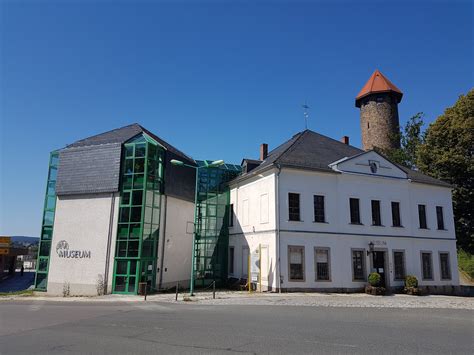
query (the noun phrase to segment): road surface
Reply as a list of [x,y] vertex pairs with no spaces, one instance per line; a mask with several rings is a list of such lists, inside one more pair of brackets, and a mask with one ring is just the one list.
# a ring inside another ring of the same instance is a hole
[[200,305],[191,303],[125,302],[110,303],[38,301],[20,300],[4,301],[0,302],[0,354],[53,354],[112,353],[116,354],[173,353],[185,354],[198,353],[227,354],[247,353],[254,354],[272,353],[287,354],[307,353],[370,354],[394,353],[459,354],[474,354],[474,312],[470,310],[438,309],[397,309],[289,306],[225,305]]

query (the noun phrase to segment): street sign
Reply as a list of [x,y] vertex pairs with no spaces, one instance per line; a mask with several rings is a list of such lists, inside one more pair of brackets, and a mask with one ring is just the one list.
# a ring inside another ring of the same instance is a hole
[[251,253],[251,260],[250,264],[251,268],[250,273],[251,271],[251,281],[254,282],[259,282],[260,272],[260,248],[257,249]]

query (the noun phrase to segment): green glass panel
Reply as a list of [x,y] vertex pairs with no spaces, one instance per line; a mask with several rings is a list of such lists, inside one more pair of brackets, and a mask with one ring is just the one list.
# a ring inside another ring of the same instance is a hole
[[125,145],[125,157],[133,157],[133,145]]
[[41,258],[41,257],[39,258],[38,271],[41,272],[41,271],[46,272],[48,269],[48,263],[49,259],[47,258]]
[[130,263],[130,268],[129,273],[130,275],[134,275],[136,274],[137,266],[137,262],[136,260],[132,260],[128,263]]
[[127,274],[128,270],[128,261],[124,260],[119,260],[118,262],[117,260],[116,273],[117,274]]
[[45,290],[47,285],[47,273],[37,273],[36,278],[36,288],[43,290]]
[[126,285],[126,281],[127,277],[125,276],[116,276],[115,279],[115,291],[118,292],[125,292]]
[[133,174],[133,159],[130,158],[125,160],[124,170],[124,174]]
[[142,189],[144,186],[144,175],[142,174],[136,174],[135,176],[134,174],[133,188],[136,189]]
[[119,222],[121,223],[125,223],[129,222],[130,218],[130,208],[128,207],[121,207],[120,210],[120,215]]
[[131,240],[128,242],[128,246],[127,257],[138,257],[138,253],[139,241],[137,240]]
[[124,176],[122,182],[123,180],[123,189],[125,189],[127,190],[132,188],[133,178],[133,176],[129,175],[131,176]]
[[147,207],[145,208],[144,223],[149,223],[149,225],[152,221],[152,209],[151,207]]
[[122,197],[121,204],[124,205],[128,205],[130,204],[130,200],[131,192],[124,192],[122,193]]
[[50,168],[49,177],[49,181],[56,181],[57,177],[57,168],[52,167]]
[[52,239],[52,235],[53,231],[52,227],[43,227],[43,229],[41,239],[46,240],[50,240]]
[[146,145],[147,144],[141,143],[135,145],[135,157],[145,157],[146,151]]
[[52,242],[44,240],[40,242],[40,247],[39,254],[40,258],[42,256],[49,257],[50,253],[50,249],[51,243]]
[[141,237],[140,236],[141,228],[141,224],[131,224],[130,227],[130,238],[134,238],[133,239]]
[[52,211],[45,211],[44,214],[43,225],[48,226],[52,226],[54,221],[54,212]]
[[136,190],[132,192],[132,205],[137,206],[141,206],[143,201],[142,202],[143,196],[143,191],[141,190]]
[[46,203],[45,208],[48,210],[53,210],[55,209],[56,201],[56,196],[54,195],[50,196],[47,196],[46,199]]
[[129,225],[127,224],[119,224],[118,231],[118,239],[127,239],[129,234]]
[[153,144],[148,144],[148,157],[152,159],[156,159],[155,158],[157,154],[157,147]]
[[130,222],[141,222],[141,216],[142,208],[140,207],[132,207],[131,209],[130,218]]
[[116,255],[119,257],[124,257],[126,256],[127,248],[127,241],[118,241],[117,244],[117,250]]
[[136,277],[129,277],[128,284],[128,292],[130,293],[134,293],[135,291],[135,287]]
[[139,174],[144,173],[145,163],[145,159],[143,158],[136,158],[134,162],[134,174]]

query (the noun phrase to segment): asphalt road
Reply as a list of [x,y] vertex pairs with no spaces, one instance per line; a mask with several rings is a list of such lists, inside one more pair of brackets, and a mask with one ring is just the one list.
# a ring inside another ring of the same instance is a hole
[[129,303],[22,301],[0,301],[0,354],[15,354],[112,353],[116,354],[163,353],[217,353],[221,354],[240,353],[269,353],[292,354],[300,353],[377,354],[389,353],[474,354],[474,311],[459,310],[305,307],[301,306],[208,306],[192,304],[178,304],[143,302]]

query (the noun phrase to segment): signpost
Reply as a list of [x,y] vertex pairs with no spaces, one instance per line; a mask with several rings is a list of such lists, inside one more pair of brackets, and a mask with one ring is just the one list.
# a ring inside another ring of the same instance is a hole
[[252,283],[259,283],[259,291],[261,292],[262,288],[261,283],[262,282],[261,277],[261,245],[259,244],[258,248],[250,253],[249,258],[249,276],[250,274],[249,283],[249,292],[251,291]]

